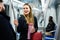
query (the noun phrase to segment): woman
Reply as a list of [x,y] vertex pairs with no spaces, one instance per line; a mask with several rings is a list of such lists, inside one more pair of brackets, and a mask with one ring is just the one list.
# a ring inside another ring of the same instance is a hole
[[22,16],[17,20],[19,21],[15,20],[14,23],[17,27],[18,25],[17,30],[20,34],[20,40],[31,40],[31,35],[35,33],[36,31],[37,33],[38,28],[37,21],[36,16],[35,18],[32,14],[32,10],[31,7],[28,3],[24,4],[23,8],[24,12],[24,15],[20,15]]
[[51,15],[49,18],[49,22],[46,28],[46,33],[51,36],[51,35],[55,35],[53,34],[55,33],[50,31],[54,31],[56,27],[55,28],[55,23],[53,21],[53,17]]

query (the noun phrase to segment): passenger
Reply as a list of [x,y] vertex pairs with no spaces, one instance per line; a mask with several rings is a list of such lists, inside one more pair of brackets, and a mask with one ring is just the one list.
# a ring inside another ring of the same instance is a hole
[[23,7],[23,13],[25,14],[21,15],[21,17],[17,20],[19,21],[15,20],[14,19],[14,23],[17,27],[18,25],[17,30],[20,34],[20,40],[32,40],[31,37],[31,35],[35,33],[36,31],[37,33],[38,28],[37,21],[36,17],[32,15],[32,11],[31,6],[27,3],[25,3]]
[[49,22],[46,28],[46,31],[47,35],[53,36],[54,34],[54,32],[52,31],[54,31],[56,27],[55,26],[55,22],[54,24],[53,17],[51,15],[49,18]]
[[5,8],[2,0],[0,0],[0,40],[16,40],[16,35],[9,21],[10,21],[10,17],[7,16],[5,12]]

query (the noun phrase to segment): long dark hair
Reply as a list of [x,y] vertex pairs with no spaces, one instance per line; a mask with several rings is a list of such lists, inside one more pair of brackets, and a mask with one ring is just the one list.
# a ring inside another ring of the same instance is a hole
[[51,16],[49,16],[49,23],[51,24],[55,24],[53,20],[53,17]]
[[49,22],[53,22],[53,17],[51,16],[49,16]]

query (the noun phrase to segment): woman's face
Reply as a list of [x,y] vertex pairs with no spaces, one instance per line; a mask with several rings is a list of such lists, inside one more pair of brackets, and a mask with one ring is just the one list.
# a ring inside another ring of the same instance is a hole
[[24,14],[27,15],[30,13],[30,9],[28,5],[24,5],[23,8]]

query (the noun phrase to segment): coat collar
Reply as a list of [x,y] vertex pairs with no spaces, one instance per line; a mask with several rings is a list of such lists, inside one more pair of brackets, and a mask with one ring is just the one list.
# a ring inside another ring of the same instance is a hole
[[6,12],[0,12],[0,16],[1,15],[9,21],[10,21],[10,17],[6,15]]

